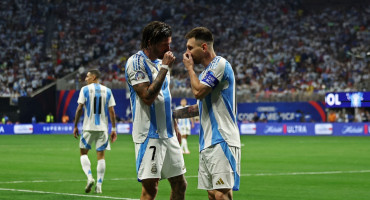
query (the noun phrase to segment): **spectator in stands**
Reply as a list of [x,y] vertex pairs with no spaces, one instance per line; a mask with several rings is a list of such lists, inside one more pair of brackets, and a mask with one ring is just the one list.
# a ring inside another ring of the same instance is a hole
[[31,119],[31,121],[33,124],[37,123],[37,120],[35,115],[33,115]]
[[[20,96],[28,96],[41,87],[73,71],[77,71],[80,66],[87,68],[98,66],[105,72],[102,82],[110,86],[124,87],[124,69],[128,56],[134,53],[140,40],[140,28],[150,20],[160,19],[174,25],[173,43],[175,56],[180,57],[184,49],[179,48],[183,41],[182,34],[195,24],[214,25],[218,54],[229,60],[237,76],[237,94],[239,101],[284,101],[319,100],[328,91],[356,91],[369,90],[370,67],[369,58],[366,54],[370,42],[368,20],[370,5],[365,3],[360,6],[334,6],[311,9],[304,6],[306,2],[286,0],[272,2],[268,0],[254,1],[235,1],[231,4],[206,1],[201,4],[191,1],[170,0],[153,3],[147,0],[139,2],[142,9],[136,9],[138,2],[112,0],[107,2],[83,1],[1,1],[2,8],[15,8],[0,12],[0,17],[4,21],[0,25],[0,45],[3,49],[0,53],[0,96],[10,97],[13,91],[18,91]],[[182,63],[178,59],[173,69],[172,92],[174,97],[191,96],[190,86]],[[71,88],[82,87],[73,80]],[[232,45],[232,49],[219,41],[229,40],[228,45]],[[169,7],[177,12],[163,12]],[[218,14],[221,9],[225,11],[223,15]],[[199,73],[202,68],[195,68]]]
[[254,123],[258,122],[260,117],[259,117],[257,112],[254,112],[254,114],[252,120]]
[[54,117],[51,112],[46,116],[46,123],[54,123]]
[[69,121],[69,116],[65,114],[65,115],[62,116],[62,123],[68,123]]
[[3,125],[4,124],[8,124],[9,120],[10,121],[8,116],[5,114],[4,114],[1,121]]
[[330,110],[329,113],[328,118],[328,122],[331,122],[332,123],[337,121],[337,116],[335,111],[334,110]]

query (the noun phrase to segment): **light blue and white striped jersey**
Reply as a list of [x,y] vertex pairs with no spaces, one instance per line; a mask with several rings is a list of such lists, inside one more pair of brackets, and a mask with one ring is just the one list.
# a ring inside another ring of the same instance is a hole
[[84,108],[85,112],[84,111],[83,131],[108,131],[108,114],[109,116],[108,108],[116,105],[111,89],[108,88],[100,84],[92,83],[81,88],[79,95],[78,102],[80,104],[84,104]]
[[230,146],[240,147],[240,138],[236,115],[237,111],[236,110],[235,79],[232,67],[227,60],[217,55],[213,60],[199,76],[200,82],[212,88],[212,92],[202,99],[198,101],[200,117],[200,136],[199,140],[200,146],[199,145],[200,151],[212,145],[214,145],[224,141]]
[[134,143],[143,143],[147,137],[152,138],[171,138],[174,134],[174,130],[171,107],[171,96],[169,88],[170,82],[170,73],[168,70],[165,80],[157,97],[151,106],[146,105],[140,98],[133,88],[134,85],[145,82],[153,82],[157,76],[163,61],[159,59],[152,61],[146,56],[143,51],[139,51],[128,59],[125,67],[126,77],[130,92],[130,100],[132,113],[133,125],[132,135]]
[[[191,122],[190,118],[181,118],[177,119],[177,124],[180,130],[184,129],[191,130]],[[181,106],[176,107],[176,109],[181,109],[189,106],[185,106],[179,105]]]

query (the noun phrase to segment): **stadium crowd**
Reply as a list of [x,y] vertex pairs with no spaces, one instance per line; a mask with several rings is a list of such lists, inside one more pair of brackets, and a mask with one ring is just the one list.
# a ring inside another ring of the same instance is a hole
[[186,49],[184,36],[187,31],[196,26],[205,26],[210,28],[215,36],[215,49],[217,54],[224,57],[231,62],[237,77],[237,93],[239,102],[266,101],[317,100],[328,91],[358,91],[369,90],[370,60],[368,55],[370,43],[369,21],[370,5],[360,6],[308,8],[299,1],[290,0],[276,1],[259,0],[243,1],[189,1],[173,0],[153,2],[148,0],[138,1],[121,1],[115,0],[99,1],[77,0],[65,1],[7,0],[1,2],[1,7],[11,9],[1,9],[0,38],[0,96],[20,95],[25,96],[45,85],[74,71],[80,72],[70,83],[81,82],[85,70],[92,67],[98,67],[103,73],[103,84],[113,87],[124,87],[124,68],[127,57],[139,50],[142,27],[150,21],[155,20],[165,21],[173,27],[172,49],[177,59],[172,71],[172,93],[174,97],[191,97],[190,84],[182,62],[182,55]]

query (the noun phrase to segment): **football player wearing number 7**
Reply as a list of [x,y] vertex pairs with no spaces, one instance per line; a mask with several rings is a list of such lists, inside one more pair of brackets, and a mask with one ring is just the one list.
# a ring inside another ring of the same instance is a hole
[[[232,190],[239,190],[240,164],[240,137],[236,119],[236,107],[235,84],[234,72],[229,62],[224,58],[216,55],[213,46],[214,41],[212,33],[207,28],[201,27],[197,27],[190,31],[185,37],[187,40],[187,50],[183,55],[183,62],[188,71],[190,79],[192,92],[198,101],[197,104],[181,110],[174,111],[174,118],[194,117],[199,114],[200,120],[199,151],[198,189],[208,190],[208,199],[232,199]],[[202,64],[205,68],[198,78],[194,70],[194,64]]]
[[171,95],[169,90],[170,82],[170,70],[176,58],[170,50],[170,44],[172,40],[172,31],[170,26],[162,22],[154,21],[146,25],[142,32],[141,50],[129,58],[125,66],[126,78],[130,93],[130,101],[133,114],[133,125],[132,136],[135,144],[136,166],[137,177],[142,186],[141,199],[155,199],[158,189],[159,180],[168,179],[171,186],[171,190],[170,199],[184,199],[187,184],[183,174],[186,172],[181,148],[177,139],[178,129],[176,124],[172,117],[171,104]]
[[82,168],[88,179],[84,192],[89,193],[95,182],[91,172],[91,164],[87,154],[95,142],[98,162],[97,163],[97,181],[95,189],[95,193],[102,193],[102,187],[106,166],[104,154],[105,150],[110,150],[110,146],[108,132],[108,114],[110,118],[112,126],[110,137],[112,143],[117,139],[115,115],[114,107],[116,104],[112,93],[110,89],[104,86],[99,84],[100,71],[94,69],[88,71],[86,78],[87,85],[81,88],[78,100],[78,105],[75,116],[73,133],[75,138],[77,139],[79,135],[79,131],[77,125],[84,109],[83,129],[80,140],[80,159]]

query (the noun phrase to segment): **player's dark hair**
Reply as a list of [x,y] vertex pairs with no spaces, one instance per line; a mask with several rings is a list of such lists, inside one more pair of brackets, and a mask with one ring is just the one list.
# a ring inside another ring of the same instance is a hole
[[145,49],[149,47],[149,45],[154,45],[160,42],[164,39],[172,36],[172,31],[171,26],[163,22],[157,21],[153,21],[151,22],[145,26],[142,32],[141,49]]
[[213,35],[211,31],[208,29],[204,27],[196,27],[186,34],[185,37],[187,39],[195,38],[195,40],[199,40],[203,41],[207,43],[213,43],[214,41]]
[[100,77],[100,71],[96,69],[91,69],[87,71],[89,72],[94,75],[95,75],[96,79],[99,79]]

